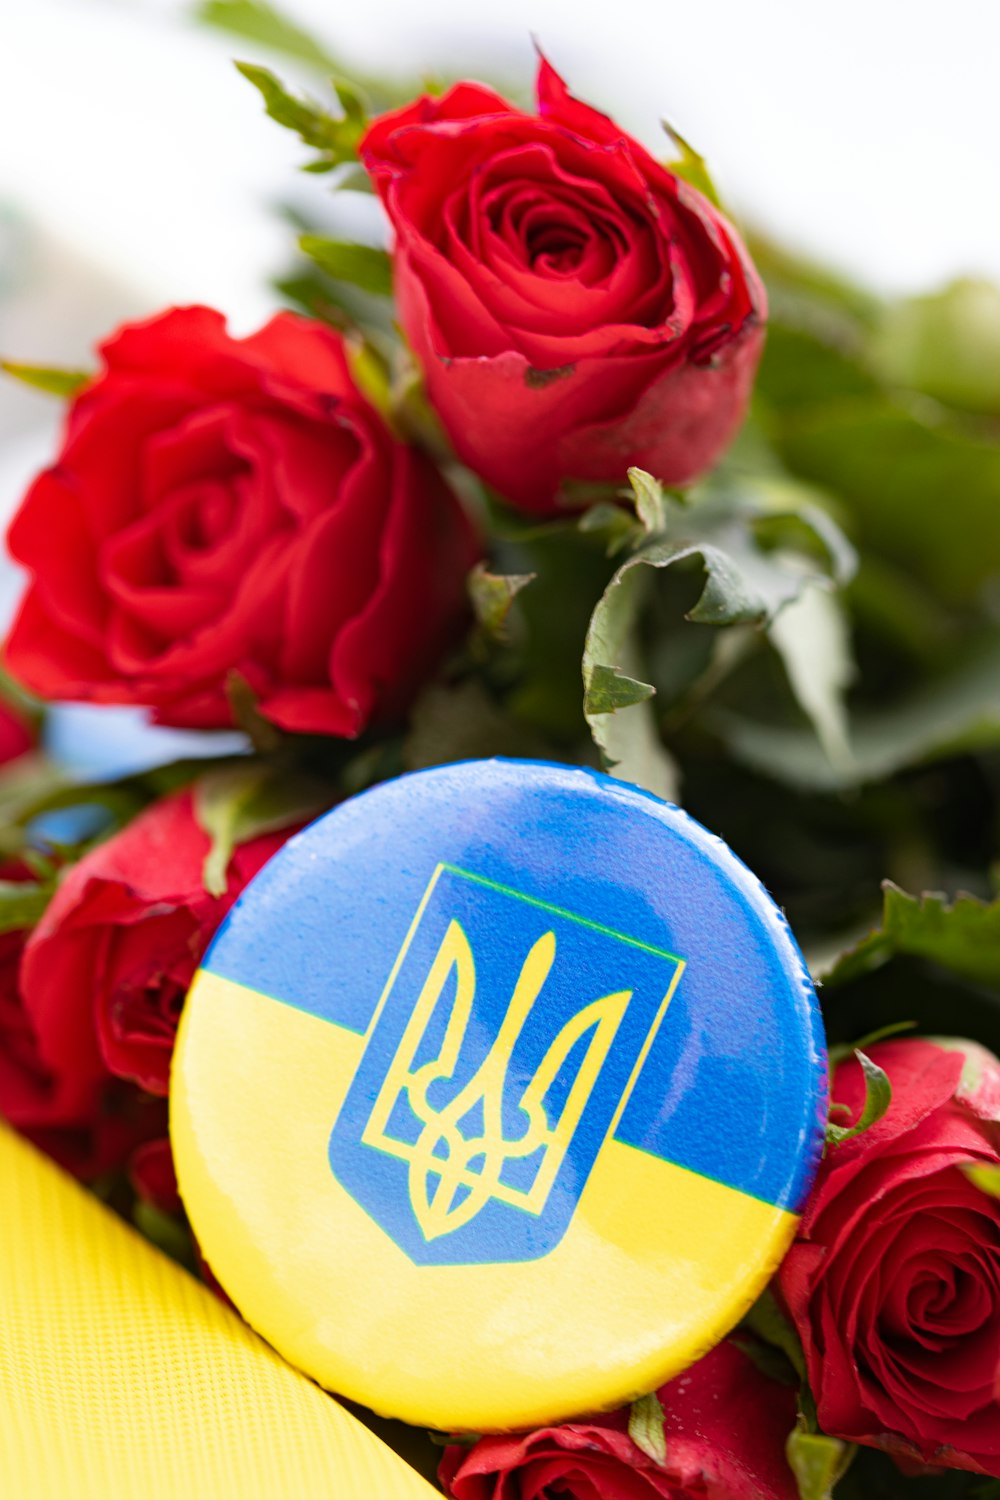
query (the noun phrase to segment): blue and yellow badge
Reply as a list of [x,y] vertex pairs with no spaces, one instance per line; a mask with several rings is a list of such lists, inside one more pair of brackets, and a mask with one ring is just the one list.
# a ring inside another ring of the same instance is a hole
[[343,805],[290,841],[248,887],[214,942],[187,1000],[172,1079],[171,1126],[184,1200],[208,1262],[247,1319],[290,1359],[330,1389],[420,1425],[483,1430],[531,1425],[614,1404],[654,1387],[702,1354],[738,1320],[782,1257],[820,1155],[825,1107],[825,1058],[812,985],[782,917],[759,884],[722,843],[676,809],[599,773],[551,765],[490,760],[431,770],[381,785]]

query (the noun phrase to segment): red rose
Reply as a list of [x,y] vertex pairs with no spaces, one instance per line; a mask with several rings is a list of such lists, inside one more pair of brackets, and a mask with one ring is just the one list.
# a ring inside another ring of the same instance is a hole
[[761,348],[766,294],[733,228],[700,193],[666,169],[608,118],[572,97],[554,70],[541,59],[537,81],[538,115],[526,114],[482,86],[463,82],[438,99],[425,98],[376,120],[361,144],[361,157],[375,181],[395,230],[394,272],[400,320],[426,375],[429,396],[462,459],[520,509],[537,513],[553,512],[562,480],[623,482],[628,465],[640,465],[669,485],[687,484],[716,460],[741,422]]
[[153,804],[116,835],[94,849],[70,870],[26,945],[20,974],[24,1003],[50,1067],[72,1069],[81,1077],[100,1078],[109,1070],[155,1094],[166,1094],[176,1029],[187,989],[213,934],[245,885],[290,835],[291,830],[259,836],[237,847],[229,865],[227,890],[221,898],[209,895],[203,885],[203,866],[210,840],[195,820],[191,793],[187,790]]
[[[972,1184],[963,1167],[1000,1164],[1000,1062],[976,1043],[941,1044],[909,1039],[876,1044],[869,1055],[887,1072],[893,1087],[892,1105],[880,1123],[828,1152],[796,1241],[779,1271],[779,1289],[801,1336],[821,1427],[832,1435],[887,1450],[906,1461],[1000,1475],[1000,1407],[995,1390],[1000,1368],[1000,1202]],[[861,1071],[853,1058],[836,1069],[832,1097],[858,1114],[864,1093]]]
[[796,1421],[793,1392],[768,1380],[734,1344],[726,1342],[658,1392],[665,1415],[666,1461],[662,1467],[629,1439],[627,1409],[525,1434],[483,1437],[470,1449],[456,1445],[447,1448],[438,1473],[447,1493],[457,1500],[543,1500],[557,1495],[568,1500],[747,1500],[797,1500],[797,1488],[785,1458],[785,1442]]
[[16,759],[31,749],[34,742],[34,736],[30,727],[18,711],[11,705],[0,700],[0,765]]
[[464,577],[477,552],[474,536],[456,499],[424,455],[396,441],[352,381],[340,337],[322,325],[285,313],[246,341],[229,338],[221,314],[195,306],[121,329],[102,349],[106,370],[71,403],[59,461],[37,478],[10,527],[9,548],[33,575],[7,645],[9,670],[46,698],[150,705],[164,723],[212,727],[231,723],[225,680],[235,670],[251,684],[264,716],[287,730],[354,736],[376,715],[395,714],[436,661],[464,617]]
[[165,1136],[150,1141],[137,1149],[132,1155],[129,1162],[129,1176],[136,1193],[164,1213],[179,1214],[182,1210],[182,1202],[179,1191],[169,1138]]
[[[104,1072],[95,1076],[91,1069],[78,1070],[71,1061],[55,1069],[43,1060],[36,1031],[23,1005],[19,981],[19,972],[27,931],[11,931],[0,935],[0,1115],[69,1170],[88,1179],[121,1165],[137,1144],[165,1130],[166,1112],[162,1101],[145,1098]],[[6,865],[0,873],[5,881],[31,879],[28,871],[20,866]]]

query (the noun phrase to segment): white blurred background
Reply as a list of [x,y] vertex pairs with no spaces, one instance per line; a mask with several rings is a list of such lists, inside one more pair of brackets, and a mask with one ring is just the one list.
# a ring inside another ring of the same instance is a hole
[[[602,107],[657,149],[664,115],[707,157],[728,204],[743,219],[884,291],[923,290],[964,272],[1000,277],[1000,0],[839,0],[836,6],[789,0],[418,0],[284,0],[284,11],[316,34],[347,66],[380,74],[459,73],[530,81],[533,34],[578,94]],[[208,301],[227,311],[237,331],[249,330],[277,305],[267,280],[285,265],[293,237],[272,207],[281,200],[320,206],[325,180],[295,171],[308,154],[292,136],[265,118],[258,94],[230,65],[234,55],[268,63],[291,81],[316,88],[308,72],[254,44],[209,31],[192,20],[193,0],[0,0],[0,355],[35,363],[92,364],[92,342],[118,322],[173,302]],[[0,519],[51,451],[60,415],[59,403],[0,378]]]
[[[320,36],[348,65],[375,72],[465,71],[529,79],[533,33],[577,92],[604,107],[655,146],[664,114],[707,156],[728,201],[742,217],[882,289],[923,289],[961,272],[1000,275],[1000,3],[980,0],[840,0],[836,7],[786,0],[504,0],[493,5],[474,0],[285,0],[285,11]],[[321,200],[324,182],[295,172],[306,153],[293,138],[264,117],[258,95],[230,66],[233,55],[266,61],[302,84],[309,75],[254,44],[194,24],[191,0],[3,0],[0,11],[0,352],[23,360],[86,363],[91,342],[119,319],[172,302],[207,300],[226,310],[240,329],[255,325],[275,305],[267,277],[282,265],[291,236],[269,207],[277,199]],[[22,443],[33,426],[51,428],[53,405],[4,381],[0,387],[1,501],[9,495],[12,469],[31,465]]]

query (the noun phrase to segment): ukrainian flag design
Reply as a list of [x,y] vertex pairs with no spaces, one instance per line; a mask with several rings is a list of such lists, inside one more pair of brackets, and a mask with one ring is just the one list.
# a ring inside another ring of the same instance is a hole
[[826,1070],[811,982],[780,915],[756,881],[721,844],[678,811],[598,773],[525,763],[483,762],[425,772],[380,786],[344,805],[291,841],[246,891],[207,956],[186,1004],[171,1090],[172,1129],[184,1199],[210,1264],[249,1321],[287,1357],[329,1388],[412,1422],[477,1430],[528,1425],[614,1404],[656,1386],[716,1343],[753,1300],[786,1248],[821,1149]]

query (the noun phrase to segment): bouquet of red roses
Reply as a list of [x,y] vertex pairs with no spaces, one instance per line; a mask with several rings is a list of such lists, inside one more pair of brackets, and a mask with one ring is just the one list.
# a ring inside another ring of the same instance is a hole
[[[1000,1475],[1000,1061],[1000,903],[994,891],[1000,833],[1000,420],[998,292],[975,282],[890,306],[765,242],[742,238],[720,206],[703,160],[676,134],[661,158],[573,93],[543,56],[531,107],[469,81],[407,99],[376,82],[366,94],[338,75],[329,106],[288,91],[266,67],[239,64],[275,120],[298,134],[330,181],[279,291],[288,306],[251,337],[233,338],[218,310],[176,307],[112,333],[86,372],[7,363],[8,372],[69,400],[61,449],[23,498],[7,540],[28,581],[5,647],[0,905],[0,1113],[171,1254],[210,1279],[179,1199],[165,1123],[171,1056],[186,991],[214,933],[248,882],[299,827],[349,796],[407,770],[497,754],[594,766],[686,807],[740,852],[785,909],[818,980],[831,1047],[831,1110],[825,1157],[794,1242],[770,1288],[735,1331],[692,1369],[627,1408],[519,1434],[414,1436],[406,1450],[457,1500],[878,1497],[904,1492],[988,1497]],[[205,755],[87,784],[45,755],[45,714],[64,701],[143,706],[155,724],[241,734],[238,749],[205,736]],[[385,243],[360,243],[342,228],[361,194],[381,203]]]

